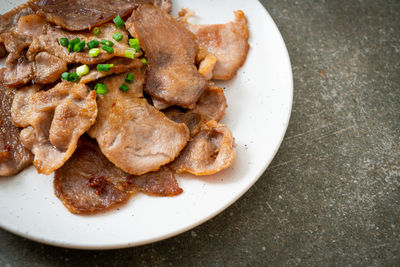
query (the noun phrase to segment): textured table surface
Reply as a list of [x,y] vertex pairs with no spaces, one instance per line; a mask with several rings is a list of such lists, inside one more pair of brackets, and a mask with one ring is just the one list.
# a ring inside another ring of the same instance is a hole
[[291,58],[294,77],[294,102],[291,120],[285,139],[274,161],[256,184],[242,198],[220,215],[193,230],[164,241],[142,247],[111,251],[76,251],[42,245],[0,230],[0,266],[58,266],[107,265],[111,266],[131,264],[156,265],[247,265],[251,266],[268,265],[371,265],[376,266],[400,264],[400,36],[400,0],[349,0],[345,1],[313,0],[262,0],[265,6],[277,24],[285,40]]

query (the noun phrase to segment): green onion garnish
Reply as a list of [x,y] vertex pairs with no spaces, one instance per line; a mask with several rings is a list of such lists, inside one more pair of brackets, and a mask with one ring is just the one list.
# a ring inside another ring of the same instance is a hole
[[98,35],[100,34],[100,28],[99,27],[95,27],[94,29],[93,27],[93,34],[97,36]]
[[102,48],[104,50],[111,54],[114,53],[114,49],[111,47],[107,45],[103,45]]
[[129,48],[125,50],[124,55],[126,57],[132,59],[135,57],[136,50],[133,48]]
[[100,49],[98,48],[93,48],[89,50],[89,56],[92,57],[97,57],[99,55],[100,51]]
[[130,83],[132,83],[134,79],[134,75],[132,73],[128,73],[125,79],[125,82]]
[[120,28],[126,24],[124,22],[120,15],[119,15],[113,19],[113,21],[118,29],[119,28]]
[[81,77],[89,73],[89,67],[86,65],[81,65],[83,66],[79,66],[76,70],[77,75]]
[[76,82],[79,78],[79,77],[76,72],[72,72],[74,73],[71,73],[69,77],[69,81],[74,82]]
[[88,49],[97,48],[99,46],[99,42],[95,39],[92,40],[87,43],[87,46],[90,48]]
[[99,83],[97,83],[94,88],[94,89],[98,95],[99,94],[104,95],[107,91],[107,86],[103,84]]
[[139,40],[135,38],[136,39],[129,39],[129,45],[130,47],[135,49],[136,51],[140,51],[141,47],[140,48]]
[[102,40],[99,42],[103,45],[106,45],[111,47],[115,44],[111,41],[107,40],[102,39],[104,40]]
[[69,42],[68,39],[69,38],[64,37],[62,38],[60,38],[59,42],[62,46],[67,47],[68,47]]
[[123,39],[123,35],[121,33],[117,32],[113,34],[112,38],[118,42],[122,40]]
[[70,73],[68,72],[64,72],[63,74],[62,72],[61,78],[65,80],[69,81],[69,79]]
[[124,92],[128,91],[130,89],[126,84],[122,84],[120,87],[120,90]]
[[109,71],[113,66],[114,68],[114,64],[98,64],[97,67],[97,71]]
[[74,52],[78,52],[82,51],[85,47],[86,44],[84,39],[83,41],[80,42],[74,45]]
[[77,81],[79,77],[78,76],[76,72],[73,73],[65,72],[63,74],[62,72],[61,78],[65,80],[73,82]]
[[74,38],[76,39],[71,40],[68,45],[68,50],[69,52],[73,52],[74,50],[74,46],[79,43],[80,43],[80,39],[78,38]]
[[143,64],[143,65],[147,65],[147,61],[146,58],[141,58],[143,59],[140,59]]

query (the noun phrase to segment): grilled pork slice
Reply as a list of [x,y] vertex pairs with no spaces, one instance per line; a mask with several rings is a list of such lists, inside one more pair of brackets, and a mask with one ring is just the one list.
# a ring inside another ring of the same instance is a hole
[[156,7],[147,4],[140,6],[133,11],[132,15],[126,24],[127,28],[132,36],[139,38],[142,47],[146,54],[148,61],[148,73],[145,90],[153,97],[171,104],[181,106],[187,108],[191,107],[195,104],[205,88],[207,83],[205,78],[199,73],[194,63],[198,48],[193,34],[188,31],[183,25],[168,14]]
[[[208,25],[200,25],[185,23],[184,24],[190,31],[194,33],[200,46],[206,50],[208,54],[213,54],[216,58],[216,64],[212,72],[212,78],[219,80],[230,80],[236,74],[238,69],[243,65],[247,57],[249,46],[248,41],[249,33],[247,25],[247,19],[242,11],[235,11],[235,20],[226,24]],[[207,74],[210,68],[203,67],[203,71]],[[206,62],[211,61],[208,58]],[[210,65],[209,63],[205,65]]]
[[20,89],[16,94],[13,102],[11,114],[14,124],[19,127],[24,127],[20,136],[21,140],[25,147],[31,150],[34,155],[34,165],[39,173],[49,174],[63,165],[69,158],[75,150],[80,136],[88,130],[95,121],[97,114],[96,93],[83,84],[79,84],[68,82],[61,82],[51,89],[47,91],[37,91],[38,87],[30,86]]
[[33,155],[23,145],[20,139],[20,134],[21,130],[13,125],[11,117],[11,107],[15,92],[16,91],[1,84],[0,87],[0,154],[0,176],[8,176],[15,175],[23,169],[31,164],[33,159]]
[[226,99],[224,93],[222,89],[210,83],[208,87],[201,96],[196,104],[195,108],[191,110],[183,111],[175,107],[170,108],[164,111],[167,117],[176,122],[181,123],[185,123],[190,131],[190,135],[193,136],[199,132],[202,125],[206,122],[210,120],[214,120],[218,122],[224,117],[226,108],[227,108]]
[[54,187],[56,196],[60,199],[70,212],[78,214],[88,214],[105,211],[117,206],[127,201],[131,195],[138,191],[157,196],[174,196],[179,194],[183,191],[179,186],[172,171],[164,166],[160,171],[146,174],[142,176],[134,176],[124,172],[113,164],[103,155],[95,141],[83,135],[79,141],[78,146],[73,156],[59,169],[55,171]]
[[218,172],[231,166],[234,161],[236,154],[234,140],[230,131],[225,125],[213,121],[209,121],[202,126],[202,130],[194,136],[193,140],[189,143],[179,156],[170,166],[173,169],[178,173],[188,172],[195,175],[210,175]]
[[142,88],[144,80],[144,76],[139,70],[131,70],[135,77],[133,84],[128,84],[130,88],[127,92],[123,92],[119,89],[126,76],[126,73],[108,77],[103,80],[108,89],[107,94],[98,98],[98,106],[99,114],[96,122],[90,130],[89,135],[97,140],[101,150],[106,157],[118,167],[131,174],[138,175],[157,170],[162,166],[174,160],[178,154],[184,147],[189,139],[188,128],[183,124],[176,123],[167,118],[164,114],[157,110],[152,106],[148,104],[146,99],[142,98]]
[[115,0],[111,1],[97,0],[88,1],[72,0],[31,0],[30,3],[31,7],[40,15],[45,16],[47,20],[65,29],[72,31],[79,31],[89,29],[102,24],[111,20],[118,15],[124,16],[130,14],[134,8],[143,3],[153,3],[167,12],[169,12],[171,8],[171,0]]

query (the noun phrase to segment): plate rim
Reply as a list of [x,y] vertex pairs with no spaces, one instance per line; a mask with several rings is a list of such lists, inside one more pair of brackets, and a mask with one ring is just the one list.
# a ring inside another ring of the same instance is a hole
[[247,192],[261,177],[267,169],[272,161],[275,157],[285,137],[291,116],[293,105],[293,94],[294,94],[292,65],[290,59],[289,53],[285,42],[274,20],[267,10],[259,0],[255,0],[254,3],[259,5],[265,15],[265,19],[269,20],[272,26],[271,28],[276,32],[282,45],[283,43],[283,55],[288,64],[288,86],[289,92],[288,103],[288,107],[284,123],[280,136],[280,140],[275,144],[273,152],[270,157],[265,160],[265,163],[258,173],[253,177],[255,177],[247,186],[242,188],[238,194],[220,208],[192,224],[186,226],[170,233],[147,239],[142,241],[105,245],[81,245],[73,243],[64,243],[54,240],[38,237],[22,231],[18,231],[9,227],[4,225],[0,225],[1,228],[13,234],[33,241],[48,245],[70,249],[93,250],[109,250],[134,247],[142,246],[148,244],[154,243],[168,239],[193,229],[220,214],[233,204]]

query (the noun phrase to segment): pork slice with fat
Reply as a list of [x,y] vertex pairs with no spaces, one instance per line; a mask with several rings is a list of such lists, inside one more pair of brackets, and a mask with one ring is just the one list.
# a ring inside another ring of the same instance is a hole
[[19,127],[24,127],[21,133],[20,137],[25,147],[31,150],[34,155],[34,165],[39,173],[49,174],[60,167],[65,163],[75,150],[79,137],[88,130],[95,121],[97,114],[96,93],[83,84],[78,84],[65,81],[57,84],[54,88],[47,91],[34,91],[37,89],[30,87],[19,89],[15,96],[12,107],[12,116],[14,124]]
[[167,118],[164,114],[157,110],[152,106],[148,104],[147,100],[141,97],[141,92],[144,80],[144,76],[139,70],[131,70],[135,77],[133,84],[129,84],[130,88],[127,92],[122,92],[119,88],[126,76],[126,73],[108,77],[103,80],[108,89],[106,95],[98,97],[98,106],[99,114],[96,122],[90,130],[89,135],[97,140],[101,150],[106,157],[118,167],[131,174],[138,175],[158,170],[162,166],[174,160],[178,154],[185,146],[189,138],[188,129],[184,124],[176,123]]
[[195,65],[195,58],[198,51],[198,47],[193,34],[188,31],[183,25],[168,14],[158,8],[151,5],[142,5],[133,11],[132,15],[126,23],[127,28],[131,34],[139,39],[148,61],[148,69],[145,89],[149,94],[158,99],[174,105],[178,105],[187,108],[192,107],[196,102],[204,90],[207,84],[206,80],[198,71]]
[[230,131],[225,125],[213,121],[209,121],[202,126],[202,130],[196,134],[179,156],[170,166],[173,169],[178,173],[182,173],[187,172],[196,175],[210,175],[216,173],[229,167],[233,164],[236,154],[234,140]]

